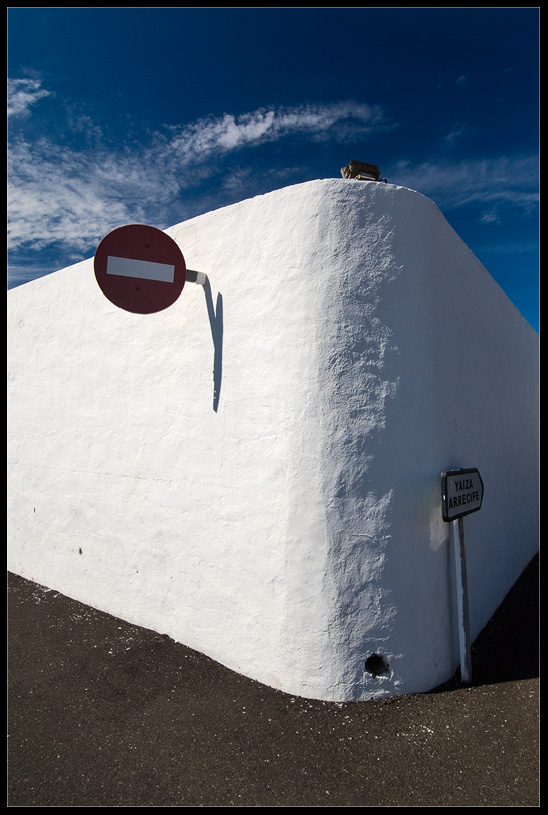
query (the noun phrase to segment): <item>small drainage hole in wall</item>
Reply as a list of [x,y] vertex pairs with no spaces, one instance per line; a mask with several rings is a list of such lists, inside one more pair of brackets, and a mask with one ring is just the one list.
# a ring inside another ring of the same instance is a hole
[[375,653],[366,659],[365,663],[364,670],[376,678],[380,676],[389,676],[390,672],[389,665],[383,656]]

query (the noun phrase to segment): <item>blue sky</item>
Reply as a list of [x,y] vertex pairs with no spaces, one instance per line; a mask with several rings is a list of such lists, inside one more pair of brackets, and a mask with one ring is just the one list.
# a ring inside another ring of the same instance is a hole
[[197,215],[272,190],[318,178],[340,178],[340,168],[353,159],[375,163],[388,182],[415,189],[432,199],[534,329],[539,326],[539,8],[512,8],[50,8],[8,8],[8,137],[9,287],[13,287],[92,256],[103,235],[126,223],[146,223],[163,229]]

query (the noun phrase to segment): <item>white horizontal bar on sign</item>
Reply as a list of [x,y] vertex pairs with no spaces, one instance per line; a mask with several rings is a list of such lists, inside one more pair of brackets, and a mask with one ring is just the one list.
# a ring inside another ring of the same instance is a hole
[[107,274],[153,280],[164,282],[172,283],[174,279],[174,274],[175,266],[161,263],[139,260],[118,257],[108,256],[107,261]]

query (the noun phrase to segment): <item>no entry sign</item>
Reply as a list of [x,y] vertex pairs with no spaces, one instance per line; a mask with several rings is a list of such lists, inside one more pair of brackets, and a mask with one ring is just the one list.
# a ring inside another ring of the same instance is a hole
[[442,473],[442,512],[443,520],[447,522],[479,510],[482,504],[484,489],[484,485],[478,470],[474,469],[461,469],[449,471]]
[[176,301],[181,293],[186,279],[186,263],[181,251],[175,241],[165,233],[155,227],[134,224],[117,228],[104,237],[95,252],[94,267],[97,282],[106,297],[115,305],[129,312],[140,314],[150,314],[166,309]]

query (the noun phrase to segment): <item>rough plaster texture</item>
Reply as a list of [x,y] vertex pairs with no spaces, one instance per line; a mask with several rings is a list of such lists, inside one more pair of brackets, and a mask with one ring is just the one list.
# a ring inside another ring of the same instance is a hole
[[[9,569],[127,621],[164,633],[239,672],[287,692],[325,700],[361,700],[428,690],[452,676],[459,656],[451,527],[441,517],[440,473],[450,468],[478,467],[486,484],[482,510],[465,518],[471,629],[475,638],[538,548],[538,337],[428,198],[393,185],[341,180],[322,180],[285,188],[196,218],[166,230],[180,245],[189,268],[208,273],[206,289],[188,282],[175,306],[154,315],[132,315],[113,306],[97,288],[91,259],[9,292]],[[381,654],[389,669],[378,677],[363,669],[366,658]]]

